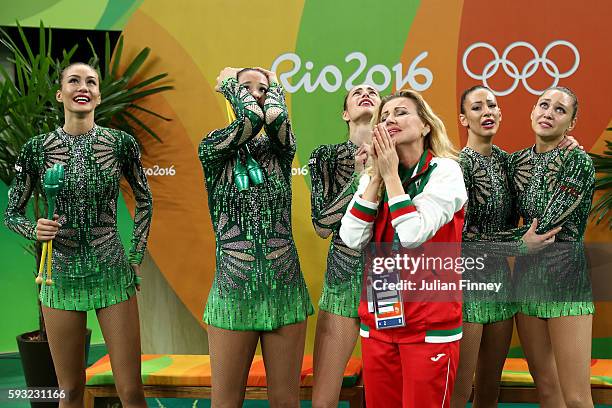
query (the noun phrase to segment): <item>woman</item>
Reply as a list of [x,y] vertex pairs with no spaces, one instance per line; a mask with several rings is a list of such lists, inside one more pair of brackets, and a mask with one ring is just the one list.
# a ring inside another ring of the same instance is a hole
[[[464,246],[476,256],[491,249],[489,244],[479,249],[477,242],[481,240],[481,234],[488,235],[516,227],[518,219],[507,177],[508,154],[492,143],[503,117],[494,95],[487,87],[477,85],[464,91],[460,100],[460,124],[467,128],[468,139],[466,147],[460,152],[460,161],[469,198],[466,208],[463,241],[471,243]],[[511,340],[516,305],[511,298],[511,288],[510,269],[505,257],[488,256],[485,262],[485,268],[480,277],[466,274],[464,278],[482,282],[501,282],[503,287],[500,292],[478,298],[471,292],[464,293],[463,319],[463,337],[461,341],[459,366],[451,406],[458,408],[465,407],[472,392],[472,383],[476,372],[474,399],[474,407],[496,407],[497,403],[501,373]],[[500,255],[518,255],[522,250],[520,243],[524,243],[531,251],[536,251],[549,244],[557,229],[542,235],[535,234],[535,227],[523,235],[522,240],[514,245],[499,248]],[[560,141],[560,147],[571,149],[578,145],[572,137]]]
[[364,144],[371,143],[372,128],[371,120],[380,102],[379,92],[371,86],[364,84],[353,87],[345,97],[342,118],[346,121],[349,131],[349,139],[344,143],[320,146],[311,155],[309,165],[312,183],[311,203],[313,224],[318,235],[324,238],[332,235],[327,261],[327,267],[323,290],[320,299],[314,350],[314,379],[312,401],[313,407],[337,407],[345,368],[355,346],[359,331],[358,308],[360,296],[363,265],[361,252],[346,247],[339,236],[340,221],[356,190],[359,174],[363,169],[367,157]]
[[[405,247],[417,247],[426,242],[456,243],[461,241],[461,231],[463,223],[463,206],[467,199],[462,174],[454,150],[441,121],[418,92],[403,90],[382,99],[377,113],[371,154],[373,161],[372,169],[362,179],[367,185],[362,193],[358,191],[342,220],[339,236],[347,246],[354,249],[361,249],[369,242],[399,242]],[[376,313],[370,313],[368,301],[362,300],[359,307],[367,407],[448,407],[459,353],[458,341],[461,337],[461,303],[453,299],[439,302],[403,301],[403,313],[398,320],[406,322],[403,327],[385,328],[377,325],[382,309],[377,302],[372,301]]]
[[[501,231],[516,227],[517,223],[506,176],[507,153],[493,144],[493,137],[498,131],[502,116],[495,97],[491,91],[482,86],[476,86],[465,91],[462,95],[460,105],[460,124],[467,128],[468,138],[467,145],[460,153],[460,161],[469,198],[466,209],[463,242],[473,241],[473,234]],[[463,318],[463,337],[461,341],[459,366],[451,404],[454,408],[465,407],[472,392],[472,382],[476,371],[474,407],[496,407],[499,391],[499,381],[512,336],[515,307],[507,294],[511,287],[509,265],[504,257],[487,257],[484,272],[487,276],[469,277],[473,280],[502,283],[502,290],[477,301],[471,292],[464,293]]]
[[[101,101],[98,74],[90,65],[75,62],[62,71],[56,100],[64,105],[65,121],[63,126],[49,133],[33,137],[24,146],[17,162],[15,182],[11,189],[5,220],[7,226],[24,237],[42,242],[53,240],[53,285],[42,285],[40,296],[49,343],[60,389],[66,391],[66,397],[60,401],[60,407],[82,407],[85,382],[85,347],[86,311],[95,309],[109,353],[116,385],[123,407],[146,407],[140,373],[140,338],[137,301],[135,293],[139,288],[139,266],[145,251],[151,219],[152,202],[151,195],[141,163],[138,145],[133,137],[121,131],[99,127],[94,122],[94,110]],[[54,220],[40,218],[35,225],[25,215],[27,203],[35,188],[42,185],[45,171],[56,163],[63,165],[65,172],[65,182],[57,197]],[[117,229],[117,202],[121,176],[125,176],[134,193],[136,204],[131,250],[126,258]]]
[[518,258],[515,268],[515,282],[518,304],[517,325],[520,339],[543,407],[556,407],[565,405],[573,407],[593,407],[590,391],[590,369],[592,316],[594,312],[584,253],[579,247],[583,241],[594,188],[594,167],[588,155],[580,149],[568,150],[559,149],[559,143],[575,125],[577,119],[578,101],[573,91],[563,87],[556,87],[545,90],[531,111],[531,125],[536,137],[535,146],[514,153],[509,157],[508,175],[519,214],[527,225],[519,228],[482,237],[488,240],[518,241],[527,229],[538,232],[558,230],[555,239],[564,250],[559,253],[546,253]]
[[[204,171],[209,207],[216,237],[216,272],[203,317],[208,329],[212,374],[212,406],[242,406],[249,369],[259,338],[265,364],[270,406],[299,406],[300,373],[306,332],[306,320],[313,310],[301,270],[292,235],[291,216],[291,166],[296,148],[282,89],[274,73],[260,68],[235,69],[226,67],[219,75],[216,90],[222,93],[232,106],[237,119],[226,128],[213,131],[200,142],[199,155]],[[257,136],[263,126],[265,134]]]

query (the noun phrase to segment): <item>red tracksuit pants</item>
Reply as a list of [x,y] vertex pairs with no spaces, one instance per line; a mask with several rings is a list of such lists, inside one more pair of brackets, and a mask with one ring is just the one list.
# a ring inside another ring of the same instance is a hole
[[459,341],[447,343],[414,343],[406,344],[390,343],[375,339],[361,337],[362,349],[363,371],[366,400],[366,407],[371,408],[449,408],[459,357]]

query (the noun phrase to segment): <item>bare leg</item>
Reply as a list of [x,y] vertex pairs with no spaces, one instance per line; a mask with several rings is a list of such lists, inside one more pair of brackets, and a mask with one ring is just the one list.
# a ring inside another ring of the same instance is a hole
[[58,381],[59,388],[66,392],[66,397],[60,401],[60,408],[81,408],[83,404],[83,396],[85,384],[85,354],[86,322],[87,316],[85,312],[55,309],[42,306],[49,344]]
[[129,408],[134,407],[146,407],[141,376],[141,351],[138,308],[136,295],[126,301],[104,308],[96,310],[97,317],[109,352],[110,360],[117,391],[123,407]]
[[451,408],[464,408],[468,402],[472,392],[473,381],[476,368],[483,329],[483,325],[476,323],[469,323],[465,322],[463,325],[463,336],[460,342],[460,350],[459,361],[453,393],[451,399]]
[[513,319],[511,318],[506,320],[494,323],[484,325],[478,358],[475,383],[474,408],[493,408],[497,407],[501,375],[510,344],[513,330]]
[[237,331],[208,326],[208,335],[212,377],[211,406],[215,408],[238,408],[242,407],[248,375],[260,334],[256,331]]
[[272,408],[283,407],[299,408],[300,404],[299,399],[301,365],[303,358],[307,320],[299,323],[291,324],[270,332],[263,332],[261,336],[262,351],[266,372],[269,404]]
[[530,372],[533,378],[537,389],[541,407],[546,408],[561,408],[565,407],[564,401],[561,389],[549,334],[547,321],[536,317],[529,316],[519,313],[517,316],[517,327],[522,347],[528,362]]
[[580,316],[570,316],[548,319],[549,332],[558,372],[558,374],[565,403],[568,408],[574,408],[593,407],[590,382],[590,370],[592,339],[592,315],[584,315]]
[[359,320],[355,318],[345,317],[333,314],[320,310],[318,316],[314,349],[314,380],[312,402],[313,408],[337,407],[345,368],[355,346],[359,331]]

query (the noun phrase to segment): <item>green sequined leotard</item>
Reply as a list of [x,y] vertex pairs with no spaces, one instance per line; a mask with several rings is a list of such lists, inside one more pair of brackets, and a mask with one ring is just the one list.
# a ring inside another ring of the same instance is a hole
[[[5,223],[11,229],[29,239],[36,239],[36,224],[25,216],[26,206],[35,186],[42,183],[45,171],[57,162],[65,167],[65,182],[57,197],[56,210],[61,226],[53,243],[53,286],[43,285],[40,296],[43,305],[58,309],[84,311],[106,307],[129,299],[135,292],[135,274],[129,264],[140,264],[145,251],[152,213],[152,202],[151,195],[140,160],[139,148],[134,138],[122,131],[95,126],[88,133],[76,136],[66,134],[61,127],[50,133],[34,137],[25,144],[16,164],[16,176],[10,192],[9,202],[5,216]],[[131,249],[126,257],[117,229],[117,202],[122,174],[127,179],[135,196],[136,206]]]
[[[467,243],[464,247],[471,249],[470,242],[477,241],[479,234],[497,232],[516,227],[518,219],[512,204],[512,198],[509,188],[506,173],[508,154],[493,144],[491,155],[485,156],[468,147],[464,148],[460,153],[459,157],[469,198],[465,214],[463,241]],[[464,279],[469,279],[473,281],[503,283],[500,292],[487,294],[484,299],[479,299],[475,293],[464,293],[463,318],[465,322],[485,324],[497,322],[511,318],[516,313],[516,306],[511,300],[511,280],[510,269],[506,258],[492,256],[485,259],[485,267],[482,272],[478,272],[478,276],[470,276],[474,271],[466,272]],[[482,253],[475,253],[477,257]]]
[[[542,234],[558,226],[562,226],[562,230],[555,236],[555,244],[536,254],[517,258],[514,271],[515,293],[518,303],[518,311],[524,314],[544,318],[590,314],[594,313],[585,255],[581,247],[588,219],[594,188],[594,166],[588,154],[579,149],[568,151],[557,148],[544,153],[535,153],[535,146],[514,153],[509,157],[508,176],[519,214],[523,218],[525,226],[489,235],[487,239],[494,241],[519,241],[528,229],[534,217],[538,220],[537,234]],[[561,247],[567,250],[554,249]]]
[[327,267],[323,289],[319,304],[320,309],[341,316],[356,318],[361,294],[361,282],[363,271],[363,261],[360,251],[356,251],[347,247],[340,238],[339,231],[341,220],[356,190],[357,181],[354,172],[354,156],[358,147],[353,143],[348,141],[340,144],[319,146],[312,154],[309,163],[312,185],[311,203],[313,224],[318,235],[325,238],[332,234],[327,260]]
[[[262,109],[246,88],[240,86],[235,78],[230,78],[222,82],[221,91],[231,104],[237,119],[226,128],[213,131],[200,142],[199,155],[204,171],[210,213],[216,237],[216,268],[214,281],[210,291],[203,318],[204,322],[213,326],[231,330],[273,330],[279,327],[305,320],[313,309],[301,270],[292,234],[291,215],[291,167],[296,148],[282,89],[279,84],[271,83]],[[237,190],[232,173],[238,156],[244,161],[242,148],[246,145],[264,171],[265,182],[241,192]],[[255,137],[264,125],[266,134]]]

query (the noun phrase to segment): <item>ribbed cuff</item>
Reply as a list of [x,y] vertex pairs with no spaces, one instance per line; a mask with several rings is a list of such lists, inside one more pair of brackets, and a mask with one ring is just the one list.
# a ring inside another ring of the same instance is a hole
[[374,222],[377,214],[378,204],[370,202],[361,198],[357,198],[353,204],[349,214],[351,214],[360,220],[369,223]]
[[389,200],[389,207],[391,216],[393,221],[395,221],[414,212],[418,211],[417,210],[408,194],[404,194],[393,198]]

